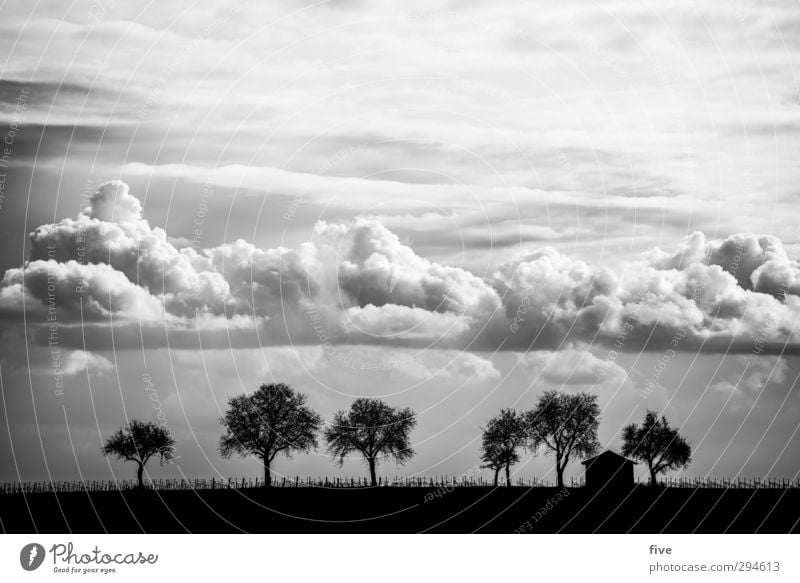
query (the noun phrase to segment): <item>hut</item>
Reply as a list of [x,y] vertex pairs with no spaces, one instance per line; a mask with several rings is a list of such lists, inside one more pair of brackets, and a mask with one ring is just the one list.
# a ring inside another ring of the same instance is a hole
[[585,483],[587,487],[595,489],[628,489],[634,485],[634,468],[635,462],[610,450],[605,451],[582,462],[585,467]]

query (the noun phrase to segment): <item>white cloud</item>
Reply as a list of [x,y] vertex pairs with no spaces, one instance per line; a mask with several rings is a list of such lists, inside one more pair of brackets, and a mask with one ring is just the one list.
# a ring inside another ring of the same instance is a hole
[[43,322],[50,315],[50,322],[84,320],[103,320],[113,315],[121,319],[152,321],[158,321],[165,317],[161,302],[157,297],[128,280],[123,273],[106,264],[81,264],[73,260],[65,262],[34,260],[22,267],[7,270],[0,285],[0,312],[13,313],[23,310],[23,294],[27,299],[27,310],[41,314]]
[[140,201],[129,193],[128,185],[118,180],[103,183],[91,198],[84,212],[91,219],[97,219],[98,221],[122,223],[135,223],[142,220],[142,207]]
[[725,378],[714,383],[709,387],[713,390],[725,393],[733,393],[738,396],[751,398],[757,395],[770,384],[780,386],[787,380],[788,364],[785,358],[778,356],[762,356],[755,358],[751,355],[738,355],[735,359],[736,367]]
[[589,351],[587,346],[575,347],[570,346],[557,351],[533,351],[522,354],[519,359],[520,363],[528,370],[530,375],[535,375],[544,382],[559,385],[594,385],[609,381],[621,382],[627,378],[625,370],[616,363],[599,358]]
[[208,249],[175,248],[162,229],[152,228],[141,216],[141,206],[121,182],[102,184],[85,215],[38,227],[31,235],[30,262],[7,271],[0,286],[0,311],[8,315],[21,311],[24,298],[29,311],[45,319],[50,310],[66,323],[78,319],[82,307],[84,320],[122,319],[152,322],[174,329],[214,331],[257,330],[265,343],[314,343],[324,338],[339,343],[380,343],[472,349],[552,349],[566,342],[612,342],[623,333],[625,351],[666,346],[681,349],[752,351],[756,342],[773,352],[787,343],[793,351],[798,339],[800,265],[789,257],[778,238],[745,234],[712,241],[695,232],[673,254],[657,249],[616,267],[596,266],[545,247],[500,266],[491,278],[481,278],[462,268],[434,262],[422,257],[376,219],[358,218],[348,225],[318,221],[309,240],[293,249],[282,247],[263,249],[240,239]]
[[63,375],[76,375],[87,371],[93,375],[104,375],[114,370],[114,366],[112,362],[104,356],[87,351],[75,350],[68,353],[64,358],[62,362]]

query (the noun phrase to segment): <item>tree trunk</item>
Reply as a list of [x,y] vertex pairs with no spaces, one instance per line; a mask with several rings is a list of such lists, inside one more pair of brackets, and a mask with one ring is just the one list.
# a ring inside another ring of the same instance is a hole
[[497,487],[498,485],[500,469],[499,467],[495,469],[494,480],[494,486]]
[[651,481],[650,484],[651,486],[655,486],[658,484],[657,479],[657,474],[653,467],[650,467],[650,477]]
[[507,483],[506,485],[510,487],[512,484],[511,485],[510,470],[510,464],[506,464],[505,469],[506,479]]
[[373,456],[373,458],[368,458],[369,469],[370,471],[371,486],[377,486],[376,465],[376,460]]
[[557,459],[557,485],[559,489],[564,489],[564,478],[563,476],[565,467]]
[[138,486],[140,489],[144,489],[143,475],[144,465],[145,464],[139,463],[137,471]]
[[264,487],[271,487],[272,484],[270,462],[265,456],[264,461]]

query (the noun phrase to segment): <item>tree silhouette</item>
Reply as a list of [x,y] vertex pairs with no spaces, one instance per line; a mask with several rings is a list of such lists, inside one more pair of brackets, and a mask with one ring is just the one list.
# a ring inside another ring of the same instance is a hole
[[329,427],[324,431],[329,453],[342,465],[346,456],[352,452],[357,452],[363,455],[369,467],[371,484],[377,486],[376,468],[379,458],[393,457],[398,464],[402,464],[413,456],[414,452],[410,445],[409,437],[411,431],[417,423],[414,411],[408,408],[397,409],[380,400],[367,398],[360,398],[353,402],[349,411],[338,411]]
[[320,416],[306,405],[306,396],[293,390],[290,386],[282,383],[263,384],[252,394],[233,397],[228,400],[228,408],[220,422],[226,428],[226,432],[220,439],[220,454],[227,459],[234,453],[244,456],[252,455],[263,460],[265,487],[271,486],[271,463],[280,452],[290,459],[293,452],[307,452],[317,446],[317,436],[322,420]]
[[146,464],[153,456],[159,456],[161,464],[174,458],[175,441],[169,430],[152,422],[143,422],[132,418],[127,426],[118,430],[110,436],[101,450],[104,456],[113,455],[122,460],[138,463],[137,474],[139,488],[144,488],[143,473]]
[[679,434],[678,430],[671,427],[665,417],[659,418],[656,412],[648,410],[642,425],[630,424],[623,428],[623,443],[622,454],[647,463],[650,474],[651,485],[657,485],[657,475],[673,469],[679,469],[688,465],[691,461],[691,448],[688,442]]
[[503,409],[499,415],[489,420],[482,436],[482,450],[481,461],[484,462],[483,467],[494,470],[494,486],[498,486],[498,477],[501,470],[505,468],[507,486],[511,486],[510,467],[519,461],[518,449],[526,444],[528,437],[526,417],[512,409]]
[[563,473],[571,458],[581,459],[593,455],[599,448],[597,437],[600,411],[597,401],[597,396],[581,393],[575,395],[563,394],[556,390],[543,392],[540,397],[536,408],[526,415],[533,449],[541,445],[555,454],[558,488],[564,488]]

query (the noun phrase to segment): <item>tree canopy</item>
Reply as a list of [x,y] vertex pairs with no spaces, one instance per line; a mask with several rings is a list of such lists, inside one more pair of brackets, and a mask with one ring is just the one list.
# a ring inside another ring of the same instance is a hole
[[596,453],[600,445],[597,438],[600,412],[596,396],[585,393],[568,394],[553,390],[543,392],[540,397],[536,408],[526,415],[533,447],[543,446],[556,455],[556,470],[558,486],[564,487],[563,474],[571,458],[583,459]]
[[220,438],[220,452],[223,457],[229,457],[234,453],[244,456],[252,455],[262,460],[264,466],[265,486],[271,486],[271,464],[279,453],[291,458],[292,452],[307,452],[317,446],[317,435],[322,422],[321,417],[306,405],[307,397],[283,383],[262,384],[253,394],[233,397],[228,400],[228,408],[220,422],[226,429],[226,433]]
[[622,451],[623,455],[645,462],[648,466],[652,485],[657,485],[657,474],[685,467],[691,462],[691,448],[689,444],[679,433],[677,429],[672,428],[664,416],[659,417],[656,412],[648,410],[642,425],[630,424],[624,427],[622,437],[624,441]]
[[170,431],[164,427],[151,422],[144,422],[133,418],[127,426],[118,430],[109,437],[102,448],[102,452],[105,456],[114,455],[121,460],[134,462],[138,465],[137,472],[138,486],[144,488],[143,475],[144,467],[151,458],[159,456],[161,464],[174,458],[175,441]]
[[511,409],[503,409],[499,415],[489,420],[486,427],[483,431],[481,448],[482,452],[481,459],[483,466],[494,471],[494,485],[498,486],[498,475],[501,470],[505,469],[507,486],[511,486],[510,468],[519,461],[518,449],[525,446],[528,439],[528,430],[526,416]]
[[329,453],[342,465],[344,460],[350,453],[357,452],[363,456],[369,467],[371,484],[377,485],[376,467],[380,458],[392,458],[401,465],[415,454],[410,444],[410,433],[417,423],[415,412],[409,408],[394,408],[379,399],[359,398],[353,402],[349,411],[338,411],[325,431],[325,437]]

